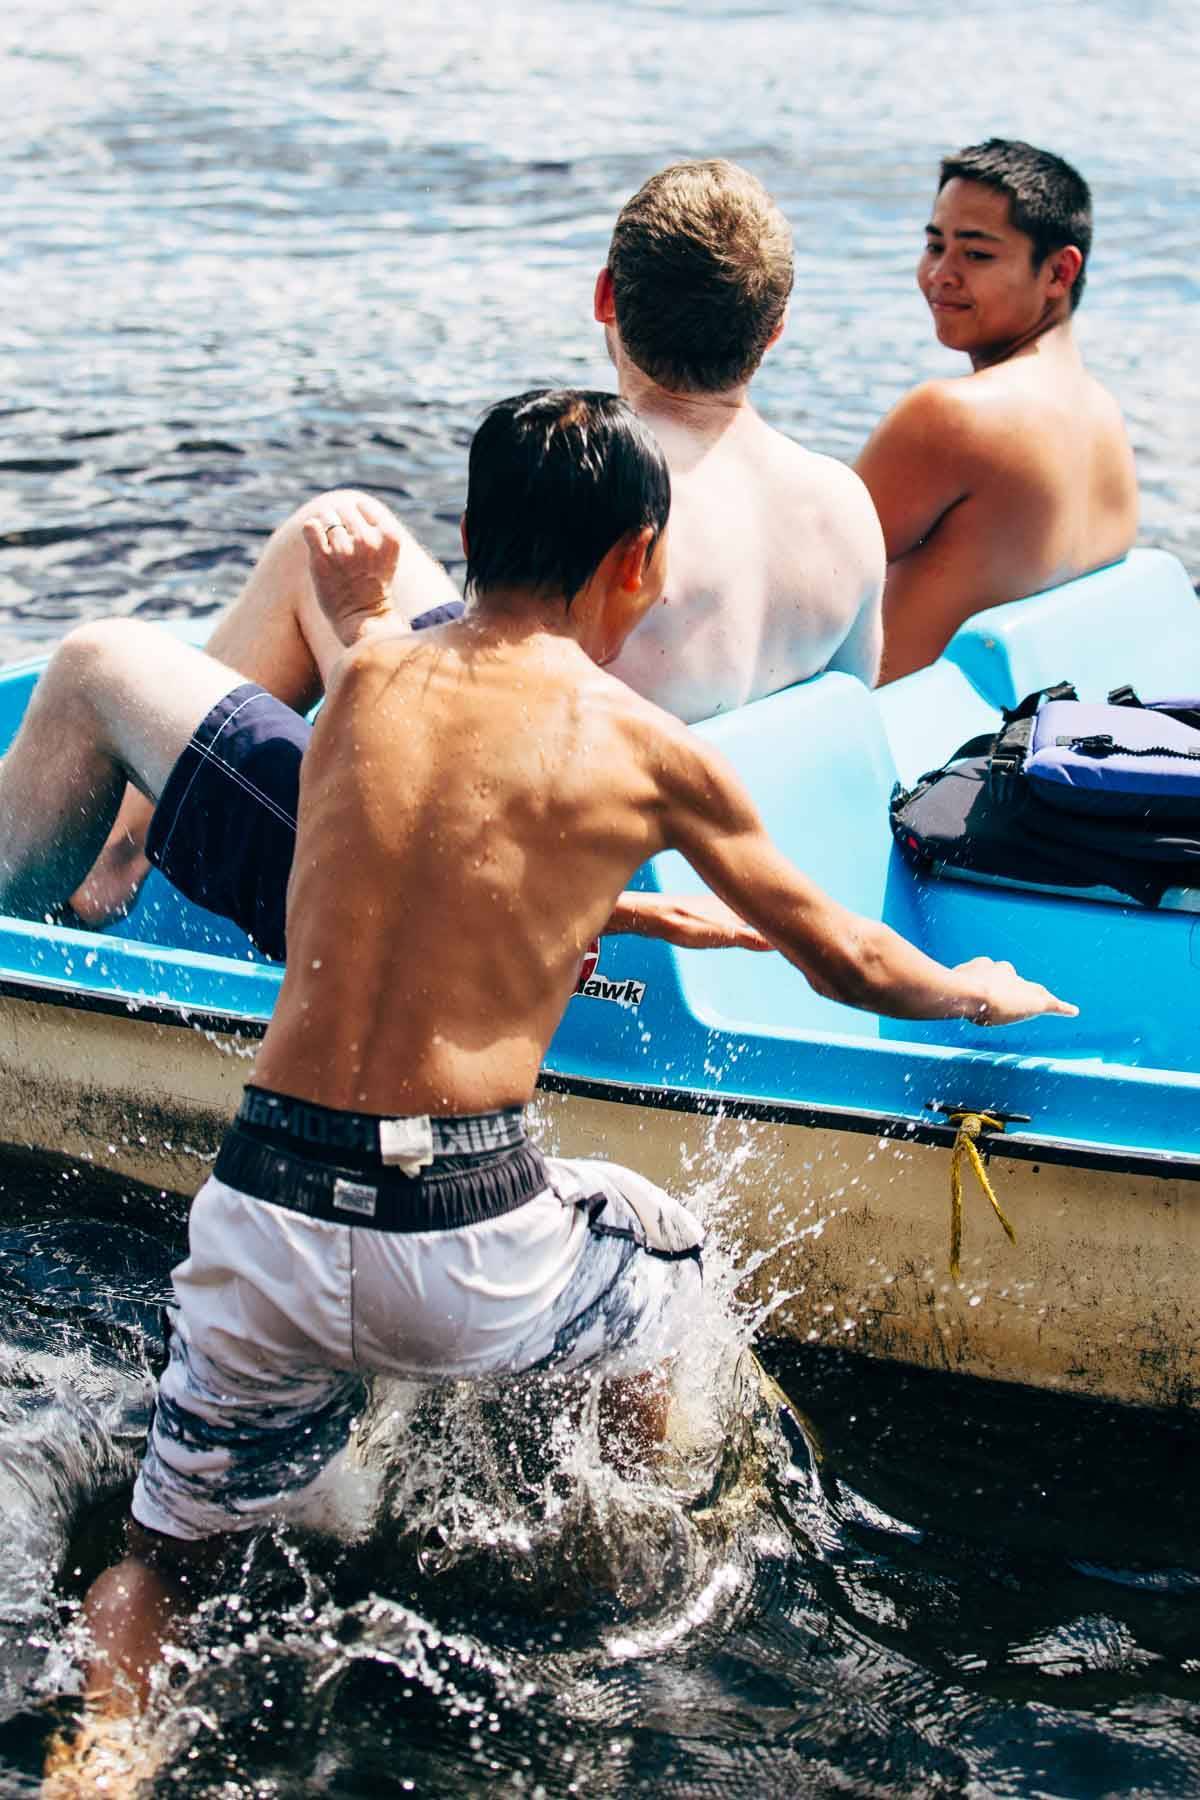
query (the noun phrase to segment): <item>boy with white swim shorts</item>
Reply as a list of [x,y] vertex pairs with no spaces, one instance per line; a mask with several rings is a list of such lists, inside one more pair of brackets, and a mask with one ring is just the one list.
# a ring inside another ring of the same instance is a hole
[[140,1699],[196,1569],[227,1534],[251,1528],[309,1483],[345,1440],[367,1373],[462,1379],[551,1367],[600,1370],[632,1406],[684,1336],[700,1283],[701,1230],[682,1205],[623,1167],[545,1158],[526,1139],[522,1115],[587,946],[606,924],[632,872],[668,846],[681,850],[711,888],[832,998],[903,1017],[966,1016],[991,1025],[1071,1007],[987,958],[947,970],[881,924],[852,915],[809,882],[771,843],[746,792],[716,751],[603,669],[664,591],[670,482],[659,445],[624,401],[599,393],[534,391],[493,407],[472,442],[463,535],[470,601],[464,618],[418,634],[394,626],[389,599],[399,536],[351,503],[305,524],[315,588],[330,620],[357,622],[301,760],[271,749],[271,707],[285,748],[296,716],[231,673],[174,776],[160,783],[173,858],[232,857],[247,902],[280,878],[267,832],[221,845],[221,821],[191,833],[188,805],[220,812],[191,775],[219,760],[229,782],[270,795],[273,771],[299,768],[299,817],[287,891],[285,980],[237,1119],[191,1212],[188,1257],[175,1272],[177,1315],[147,1456],[134,1493],[129,1555],[93,1585],[84,1609],[96,1646],[86,1688],[94,1707],[117,1711]]

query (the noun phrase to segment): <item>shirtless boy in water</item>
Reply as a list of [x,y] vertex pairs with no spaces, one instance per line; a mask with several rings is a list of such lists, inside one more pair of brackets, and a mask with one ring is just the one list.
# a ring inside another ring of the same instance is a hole
[[[389,608],[399,537],[352,506],[311,518],[304,529],[318,594],[350,649],[338,665],[303,764],[298,835],[288,897],[288,971],[241,1109],[189,1217],[189,1257],[174,1274],[178,1311],[146,1458],[135,1489],[129,1555],[93,1585],[85,1609],[96,1647],[87,1689],[97,1716],[138,1704],[187,1594],[188,1578],[223,1534],[251,1529],[303,1489],[346,1441],[365,1371],[457,1379],[549,1368],[603,1371],[631,1399],[685,1338],[699,1291],[701,1230],[683,1207],[626,1168],[544,1157],[526,1140],[521,1117],[588,944],[638,864],[671,845],[825,995],[877,1012],[997,1024],[1075,1009],[987,958],[946,969],[882,925],[851,914],[815,887],[772,845],[741,782],[712,748],[606,671],[635,627],[660,604],[668,582],[669,475],[658,444],[630,409],[612,395],[538,391],[503,402],[488,413],[472,444],[463,530],[471,604],[463,620],[418,635],[397,629]],[[197,769],[224,768],[226,784],[272,802],[274,723],[290,744],[290,710],[227,671],[228,687],[165,786],[155,837],[179,836],[198,865],[213,855],[244,864],[248,894],[272,875],[254,866],[269,850],[209,804],[191,819]],[[95,771],[84,766],[58,798],[60,823],[90,805]]]
[[[792,239],[787,223],[758,180],[725,160],[675,164],[652,177],[621,209],[593,304],[624,396],[658,436],[672,473],[672,576],[665,602],[620,655],[613,670],[646,697],[692,723],[832,667],[874,684],[880,662],[883,537],[861,480],[837,460],[810,452],[766,424],[749,401],[750,380],[783,330],[793,275]],[[209,641],[208,651],[302,712],[319,698],[341,647],[321,612],[310,579],[303,527],[310,514],[357,498],[339,490],[305,504],[276,531],[242,593]],[[142,851],[151,808],[132,792],[98,868],[73,899],[84,922],[99,923],[127,902],[148,869]],[[404,543],[390,597],[399,615],[410,620],[462,604],[446,572],[388,515]],[[150,696],[161,674],[148,654],[144,686]],[[173,680],[183,676],[175,655]]]
[[992,139],[945,159],[917,276],[940,342],[971,357],[972,375],[923,383],[906,396],[877,427],[856,463],[879,512],[887,547],[883,681],[933,662],[962,622],[978,610],[1042,590],[1121,558],[1135,539],[1139,502],[1132,454],[1118,405],[1085,368],[1071,324],[1083,290],[1092,233],[1091,197],[1085,181],[1062,159],[1018,141]]

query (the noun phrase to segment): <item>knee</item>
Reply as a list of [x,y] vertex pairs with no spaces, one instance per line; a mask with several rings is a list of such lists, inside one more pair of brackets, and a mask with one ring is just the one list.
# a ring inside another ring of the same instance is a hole
[[142,622],[126,619],[109,619],[86,623],[71,630],[56,647],[38,684],[43,700],[50,697],[90,707],[130,668],[146,667],[156,628]]

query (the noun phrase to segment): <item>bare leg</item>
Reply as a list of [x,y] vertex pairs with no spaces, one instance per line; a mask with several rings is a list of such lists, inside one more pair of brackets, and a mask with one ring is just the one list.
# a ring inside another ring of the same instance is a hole
[[93,1644],[85,1678],[85,1717],[71,1741],[56,1740],[48,1757],[43,1795],[63,1797],[99,1793],[114,1795],[129,1794],[148,1773],[146,1746],[137,1744],[132,1727],[149,1702],[153,1672],[162,1662],[163,1649],[183,1615],[199,1599],[204,1581],[225,1551],[226,1541],[218,1538],[178,1545],[130,1522],[128,1555],[93,1582],[84,1602],[83,1616]]
[[[208,653],[299,711],[306,711],[318,701],[343,644],[321,610],[310,575],[308,550],[303,534],[304,522],[330,514],[361,497],[354,490],[332,490],[305,503],[275,531],[236,601],[218,622],[207,644]],[[100,925],[130,904],[149,868],[142,851],[154,805],[132,789],[124,797],[107,842],[87,878],[72,896],[73,910],[87,923]],[[459,597],[447,574],[385,506],[375,500],[373,507],[402,538],[402,550],[393,587],[393,604],[405,620]]]
[[187,1597],[182,1582],[136,1554],[128,1554],[123,1561],[100,1575],[85,1599],[84,1619],[95,1648],[85,1676],[85,1699],[89,1711],[112,1716],[143,1710],[149,1697],[151,1674],[161,1661],[163,1645],[171,1635],[171,1628],[185,1609]]
[[82,627],[63,639],[37,686],[17,736],[0,765],[0,908],[37,917],[55,908],[71,894],[103,846],[128,780],[153,801],[194,731],[215,702],[239,682],[238,674],[151,625],[121,619]]
[[598,1423],[601,1452],[604,1459],[622,1474],[628,1474],[654,1457],[665,1441],[670,1402],[670,1367],[664,1365],[637,1376],[607,1378],[600,1385]]

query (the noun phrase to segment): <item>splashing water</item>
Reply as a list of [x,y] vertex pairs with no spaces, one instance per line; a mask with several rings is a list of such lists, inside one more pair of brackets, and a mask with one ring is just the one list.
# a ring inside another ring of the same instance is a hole
[[[703,1303],[675,1368],[667,1445],[654,1461],[606,1461],[598,1381],[550,1373],[485,1384],[376,1383],[351,1445],[278,1527],[245,1540],[157,1678],[155,1701],[132,1746],[182,1793],[295,1793],[300,1778],[316,1792],[372,1759],[362,1720],[389,1713],[388,1742],[403,1741],[417,1785],[436,1767],[439,1792],[451,1764],[479,1775],[526,1757],[530,1710],[538,1716],[547,1761],[582,1783],[571,1723],[622,1670],[687,1653],[691,1641],[718,1633],[746,1604],[762,1559],[785,1559],[794,1548],[774,1515],[771,1488],[804,1480],[819,1501],[810,1450],[797,1424],[788,1443],[776,1422],[780,1400],[746,1352],[755,1319],[736,1299],[737,1271],[718,1229],[710,1236]],[[178,1233],[123,1235],[61,1218],[0,1235],[0,1470],[11,1535],[0,1591],[6,1716],[77,1689],[85,1644],[76,1613],[87,1582],[120,1551],[117,1531],[149,1416],[158,1311]],[[716,1188],[701,1181],[693,1200],[718,1215]]]

